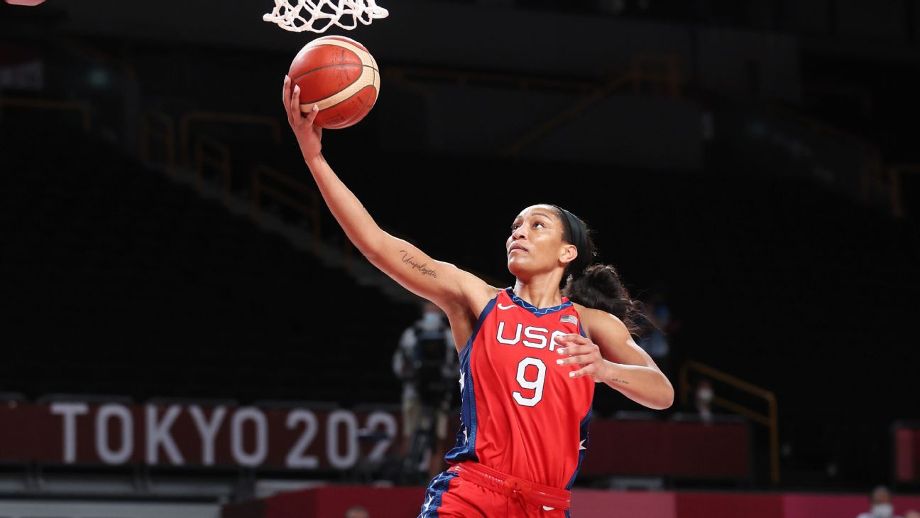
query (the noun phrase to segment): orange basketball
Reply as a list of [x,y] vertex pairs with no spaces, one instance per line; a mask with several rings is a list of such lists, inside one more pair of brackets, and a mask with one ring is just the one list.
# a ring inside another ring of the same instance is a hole
[[320,109],[314,123],[323,128],[338,129],[354,125],[367,115],[376,102],[380,85],[379,67],[367,49],[355,40],[340,36],[324,36],[311,41],[296,55],[291,64],[289,74],[294,83],[300,86],[301,111],[309,112],[316,103]]

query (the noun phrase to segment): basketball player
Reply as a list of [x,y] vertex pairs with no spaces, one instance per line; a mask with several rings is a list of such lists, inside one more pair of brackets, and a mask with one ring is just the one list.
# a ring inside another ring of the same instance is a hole
[[321,154],[321,128],[312,125],[319,107],[306,114],[301,112],[298,89],[285,77],[282,100],[305,160],[325,201],[350,240],[370,262],[412,292],[437,304],[448,316],[460,357],[461,425],[456,445],[445,457],[451,467],[430,482],[420,517],[568,517],[570,490],[587,447],[587,430],[595,383],[602,382],[648,408],[663,409],[672,405],[674,389],[650,357],[633,342],[628,326],[634,307],[612,267],[591,264],[594,251],[585,223],[566,210],[550,205],[534,205],[523,210],[514,220],[506,244],[508,269],[517,278],[513,288],[499,289],[449,263],[434,260],[413,245],[382,230],[349,189],[340,180]]

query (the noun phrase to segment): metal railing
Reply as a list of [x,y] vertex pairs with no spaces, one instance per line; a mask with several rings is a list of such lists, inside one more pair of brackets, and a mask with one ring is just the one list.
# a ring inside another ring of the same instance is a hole
[[[172,117],[162,113],[152,112],[142,117],[139,148],[140,158],[149,161],[158,156],[163,157],[165,169],[169,174],[176,174],[180,165],[190,169],[194,176],[195,186],[200,189],[205,186],[205,176],[210,172],[216,172],[225,196],[230,196],[234,188],[240,189],[243,185],[233,185],[233,149],[218,138],[192,131],[194,123],[224,123],[234,125],[247,124],[268,127],[275,142],[280,142],[280,123],[274,118],[235,113],[201,112],[192,112],[181,117],[178,139]],[[324,205],[312,183],[301,181],[266,164],[253,165],[250,171],[249,185],[251,189],[248,200],[251,204],[250,216],[258,222],[262,220],[267,202],[273,202],[302,216],[307,224],[316,252],[325,237],[323,233]],[[342,267],[348,272],[354,263],[355,249],[347,240],[342,247]],[[159,154],[155,153],[153,147],[159,143],[164,147]],[[176,161],[176,141],[183,157]]]
[[154,160],[151,148],[151,141],[155,139],[161,142],[163,147],[164,170],[171,175],[176,175],[176,133],[174,121],[166,114],[159,112],[150,112],[141,117],[141,121],[139,133],[139,147],[138,152],[141,160],[149,163]]
[[863,203],[871,204],[874,194],[887,192],[889,199],[892,195],[889,179],[885,177],[884,161],[879,146],[866,138],[805,115],[784,106],[774,104],[770,106],[772,111],[801,125],[815,134],[835,141],[846,147],[862,150],[864,155],[861,162],[857,164],[859,177],[859,193],[854,193],[860,197]]
[[195,111],[183,115],[180,119],[178,141],[180,156],[180,164],[189,165],[191,137],[192,126],[196,124],[213,123],[237,125],[262,126],[267,128],[276,144],[280,144],[281,136],[281,127],[278,118],[257,115],[225,112],[205,112]]
[[904,203],[902,193],[902,179],[909,174],[920,175],[920,164],[900,164],[891,166],[887,170],[887,178],[889,185],[889,196],[892,215],[896,218],[903,218],[905,215]]
[[564,124],[576,118],[614,93],[628,87],[637,94],[646,89],[658,94],[676,97],[681,95],[682,81],[678,58],[670,55],[639,54],[635,56],[626,71],[591,89],[575,103],[530,129],[504,148],[500,153],[506,156],[517,156],[526,148]]
[[673,98],[681,97],[683,92],[683,78],[680,67],[680,58],[673,54],[660,54],[642,53],[633,56],[629,72],[632,76],[633,91],[637,94],[646,89],[652,93]]
[[767,405],[767,412],[759,412],[736,402],[717,395],[713,397],[712,404],[745,417],[758,424],[765,426],[769,432],[770,464],[770,478],[772,483],[776,484],[780,482],[780,466],[777,401],[774,393],[770,391],[712,367],[695,361],[687,361],[681,368],[679,375],[679,393],[681,404],[685,406],[689,399],[692,388],[690,382],[691,371],[709,379],[720,382],[765,401]]
[[321,239],[322,208],[316,189],[309,184],[297,180],[288,176],[265,164],[257,164],[252,169],[251,179],[252,189],[253,217],[258,220],[262,217],[264,201],[269,199],[296,211],[304,216],[310,227],[310,231],[313,237],[314,245],[318,245]]
[[204,174],[208,168],[216,170],[221,176],[224,196],[229,196],[231,192],[232,180],[232,165],[230,148],[225,144],[211,137],[200,135],[195,138],[194,155],[194,169],[196,184],[199,189],[204,188]]

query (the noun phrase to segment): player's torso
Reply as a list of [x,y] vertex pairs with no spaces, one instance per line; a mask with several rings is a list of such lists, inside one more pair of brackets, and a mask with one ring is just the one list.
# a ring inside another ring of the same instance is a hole
[[461,353],[462,380],[463,428],[456,447],[448,457],[452,462],[472,458],[499,471],[545,485],[563,488],[570,484],[578,467],[583,449],[595,383],[588,377],[573,379],[568,374],[578,367],[559,365],[555,336],[580,333],[579,315],[569,301],[553,308],[538,309],[515,297],[510,290],[503,290],[487,307],[470,344]]

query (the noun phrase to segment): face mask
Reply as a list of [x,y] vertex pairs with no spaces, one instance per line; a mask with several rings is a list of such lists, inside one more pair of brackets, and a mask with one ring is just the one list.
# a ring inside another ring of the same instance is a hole
[[881,503],[879,504],[875,504],[872,506],[871,511],[873,518],[891,518],[893,515],[893,506],[888,503]]
[[441,317],[438,313],[430,312],[425,312],[420,322],[420,327],[426,330],[433,330],[439,328],[441,324]]
[[710,402],[713,398],[713,391],[710,389],[700,389],[697,393],[697,399],[701,401],[706,403]]

